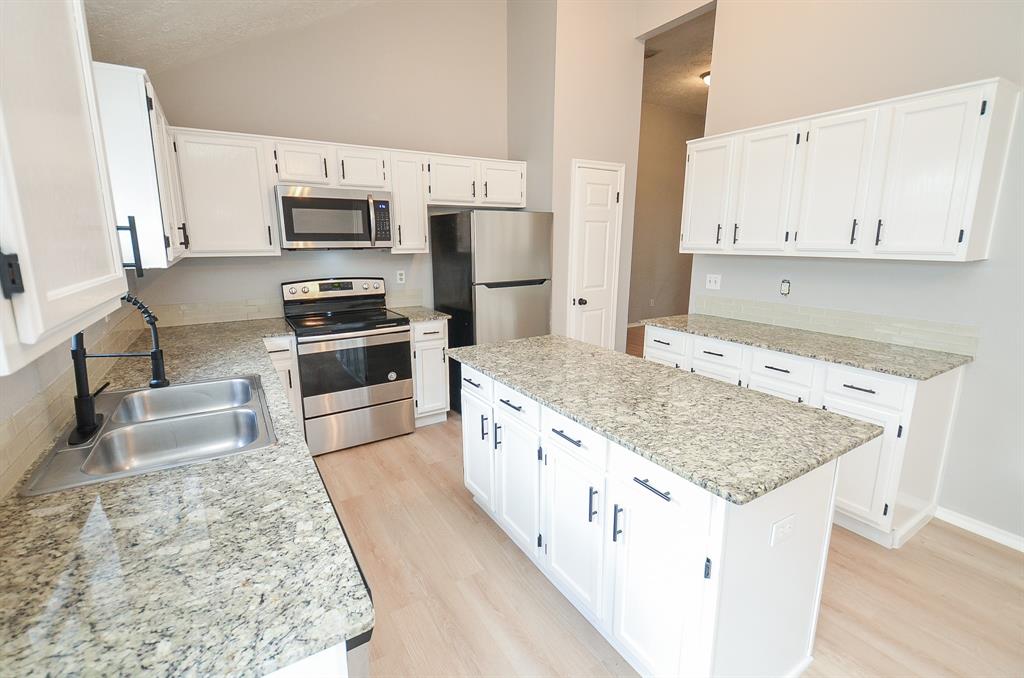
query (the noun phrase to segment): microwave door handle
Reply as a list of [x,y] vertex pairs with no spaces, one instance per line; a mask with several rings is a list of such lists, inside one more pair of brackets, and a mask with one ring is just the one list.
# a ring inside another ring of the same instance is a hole
[[367,199],[369,210],[370,232],[370,239],[371,247],[375,247],[376,244],[375,239],[376,230],[375,223],[375,213],[372,194],[368,194]]

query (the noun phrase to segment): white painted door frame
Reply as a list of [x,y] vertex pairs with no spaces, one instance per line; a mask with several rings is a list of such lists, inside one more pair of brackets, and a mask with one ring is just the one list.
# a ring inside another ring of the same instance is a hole
[[609,345],[604,347],[614,349],[617,324],[619,285],[619,277],[621,265],[621,248],[625,163],[583,160],[574,158],[571,163],[570,199],[569,210],[569,242],[568,295],[564,302],[566,304],[567,332],[568,337],[574,337],[576,318],[575,307],[572,301],[577,297],[575,289],[579,258],[579,244],[577,240],[580,231],[579,226],[575,221],[576,209],[576,194],[577,174],[580,169],[591,169],[617,171],[618,175],[617,190],[620,197],[617,202],[616,226],[613,247],[613,255],[614,268],[612,279],[612,301],[610,317]]

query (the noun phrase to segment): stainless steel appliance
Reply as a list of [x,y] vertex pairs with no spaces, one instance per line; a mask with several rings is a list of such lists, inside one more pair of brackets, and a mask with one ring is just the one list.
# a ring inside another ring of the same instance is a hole
[[307,444],[312,454],[316,455],[411,432],[414,428],[413,392],[409,319],[385,308],[385,287],[383,278],[332,278],[282,283],[285,317],[296,336],[299,379]]
[[[430,228],[435,308],[451,315],[449,323],[450,345],[456,347],[550,333],[552,213],[542,212],[483,210],[468,210],[455,213],[431,216]],[[450,393],[452,408],[460,412],[460,367],[457,361],[450,361]]]
[[391,196],[389,192],[314,187],[293,185],[276,185],[275,190],[282,235],[281,242],[284,249],[364,248],[391,247],[393,243],[391,232]]

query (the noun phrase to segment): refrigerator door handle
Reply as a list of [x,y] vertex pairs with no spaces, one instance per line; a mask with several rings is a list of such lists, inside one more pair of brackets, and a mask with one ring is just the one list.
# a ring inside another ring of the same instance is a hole
[[476,283],[478,285],[492,289],[515,287],[520,287],[534,285],[541,285],[547,282],[549,279],[533,279],[529,280],[512,281],[500,282]]

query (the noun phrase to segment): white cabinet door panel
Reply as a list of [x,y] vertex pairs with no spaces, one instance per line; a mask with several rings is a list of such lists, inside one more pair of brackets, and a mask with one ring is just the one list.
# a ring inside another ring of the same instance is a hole
[[984,88],[979,86],[914,99],[890,107],[892,118],[879,222],[875,224],[872,236],[876,236],[878,252],[909,254],[954,254],[958,247],[959,230],[963,227],[970,189],[969,180],[979,140],[978,128]]
[[388,170],[387,165],[389,153],[383,150],[354,147],[339,147],[337,151],[338,168],[339,174],[337,180],[339,184],[347,186],[356,186],[374,188],[385,188],[388,184]]
[[425,168],[427,160],[426,156],[396,152],[391,154],[393,211],[392,223],[396,226],[393,233],[394,245],[391,253],[426,253],[428,249],[428,219],[426,203],[426,183]]
[[732,169],[733,138],[729,137],[688,143],[684,188],[681,245],[681,250],[722,250],[725,246],[725,233],[728,217],[727,213]]
[[421,343],[414,344],[414,365],[415,415],[420,416],[448,410],[448,368],[445,341]]
[[540,463],[538,456],[540,437],[538,432],[517,421],[513,417],[495,410],[495,423],[496,449],[495,453],[497,496],[496,518],[513,540],[528,554],[537,554],[537,537],[540,532]]
[[330,183],[328,164],[328,158],[332,149],[328,146],[287,142],[277,142],[275,146],[275,159],[278,178],[285,182],[297,182],[324,185]]
[[478,161],[468,158],[446,157],[431,157],[429,161],[429,202],[436,204],[474,204],[477,200]]
[[464,483],[467,488],[487,510],[493,512],[494,508],[494,455],[492,447],[492,413],[490,405],[485,403],[472,394],[463,389],[462,394],[462,426],[464,461]]
[[794,247],[799,251],[850,252],[859,250],[859,245],[870,232],[866,206],[878,123],[878,108],[812,119],[809,123],[803,151],[806,155]]
[[737,181],[734,217],[725,232],[733,249],[755,251],[782,251],[785,246],[785,235],[788,225],[797,144],[796,140],[800,127],[794,122],[744,134],[738,141],[737,158]]
[[482,184],[481,204],[494,205],[519,206],[523,204],[523,172],[522,167],[519,163],[494,161],[480,161],[480,177]]

